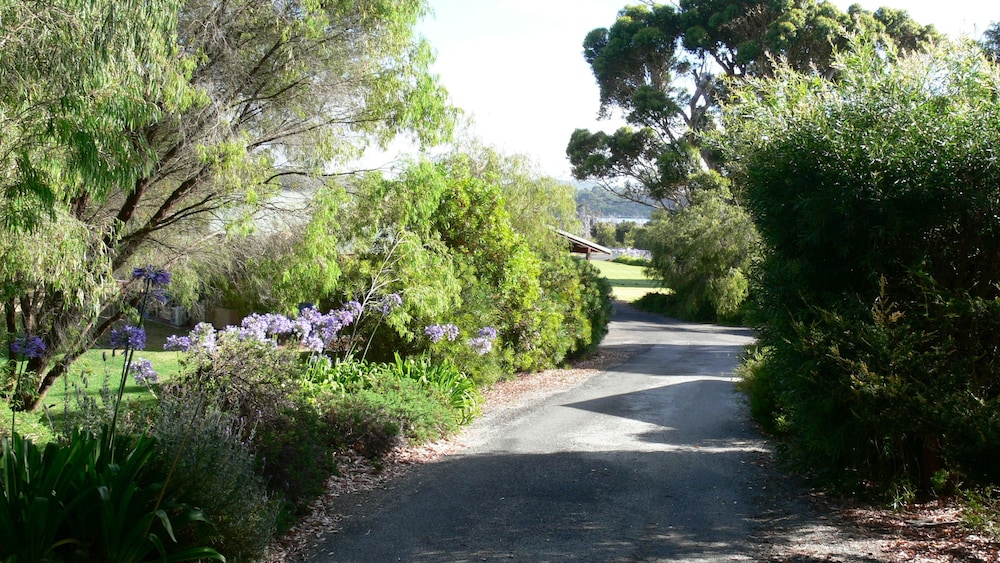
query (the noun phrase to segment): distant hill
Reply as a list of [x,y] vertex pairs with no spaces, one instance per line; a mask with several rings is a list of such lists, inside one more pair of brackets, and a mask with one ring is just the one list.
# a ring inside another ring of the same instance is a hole
[[575,182],[577,188],[576,195],[576,200],[578,215],[593,217],[642,218],[648,219],[654,208],[622,199],[599,187]]

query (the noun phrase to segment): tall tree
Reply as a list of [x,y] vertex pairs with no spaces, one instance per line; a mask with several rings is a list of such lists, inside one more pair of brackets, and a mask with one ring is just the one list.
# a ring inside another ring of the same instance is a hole
[[1000,22],[992,22],[984,33],[979,43],[988,57],[995,62],[1000,61]]
[[784,58],[797,71],[830,75],[834,50],[845,45],[850,34],[862,30],[873,32],[905,49],[916,49],[938,36],[932,26],[917,25],[905,12],[883,8],[871,13],[853,5],[845,14],[827,1],[802,0],[683,0],[677,5],[640,5],[623,8],[612,27],[592,30],[583,43],[583,55],[591,67],[600,90],[600,117],[620,112],[630,125],[610,134],[579,129],[572,134],[567,150],[576,178],[590,180],[630,201],[653,202],[663,208],[676,208],[691,200],[689,177],[708,168],[722,170],[717,155],[701,142],[701,134],[717,126],[719,102],[725,98],[726,78],[738,80],[748,76],[770,76],[775,58]]
[[161,114],[158,99],[163,105],[179,106],[185,92],[181,70],[169,61],[176,55],[174,34],[178,0],[122,0],[55,0],[48,2],[7,1],[0,6],[0,146],[0,227],[14,231],[29,230],[55,211],[55,205],[87,192],[100,197],[116,186],[133,184],[146,170],[149,147],[139,138],[121,133],[153,124]]
[[[414,23],[427,11],[423,0],[302,1],[188,0],[168,13],[168,25],[152,30],[140,24],[139,12],[108,33],[112,45],[121,34],[139,43],[169,44],[173,54],[146,75],[143,67],[128,67],[152,85],[142,98],[154,104],[153,119],[111,106],[106,114],[121,117],[126,126],[120,128],[137,170],[131,177],[106,180],[106,189],[54,190],[54,213],[60,232],[93,232],[87,239],[74,240],[79,254],[98,259],[72,270],[72,280],[57,286],[33,262],[23,262],[1,282],[8,290],[4,304],[8,333],[23,331],[44,336],[49,347],[30,367],[40,376],[32,407],[92,342],[129,311],[125,304],[135,298],[123,273],[150,260],[166,264],[189,251],[192,245],[217,239],[223,227],[251,218],[251,211],[280,189],[284,178],[295,174],[334,179],[345,163],[373,143],[384,145],[401,132],[409,132],[421,143],[430,144],[450,134],[452,111],[445,103],[445,93],[427,69],[432,57],[428,44],[413,34]],[[94,0],[88,4],[100,18],[118,18],[118,2]],[[45,41],[56,41],[45,21],[37,20],[31,33]],[[5,242],[23,254],[32,243],[29,236]],[[69,162],[68,174],[83,174]],[[44,44],[58,52],[60,42]],[[183,83],[165,79],[183,75]]]

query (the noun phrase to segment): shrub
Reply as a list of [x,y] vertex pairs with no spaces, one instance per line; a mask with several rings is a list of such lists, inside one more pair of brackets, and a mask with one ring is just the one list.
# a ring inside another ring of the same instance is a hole
[[[358,210],[361,222],[356,231],[368,234],[374,242],[369,245],[360,239],[359,246],[372,248],[353,257],[344,268],[343,288],[355,295],[372,285],[372,280],[398,280],[387,284],[404,294],[402,312],[386,324],[395,335],[376,334],[369,357],[389,362],[396,351],[410,356],[430,349],[422,331],[427,325],[455,323],[468,335],[487,325],[499,331],[494,353],[479,356],[459,346],[442,346],[434,350],[436,357],[445,357],[481,385],[518,370],[529,371],[556,366],[570,354],[580,353],[595,345],[594,335],[603,335],[603,302],[585,296],[593,281],[573,270],[562,244],[546,226],[560,224],[550,197],[544,206],[530,203],[523,193],[560,193],[550,181],[525,179],[518,166],[507,169],[492,155],[452,154],[436,162],[414,163],[395,181],[369,176],[365,185],[371,198],[387,204]],[[376,244],[382,239],[400,241],[392,245]]]
[[153,462],[162,467],[170,468],[171,479],[167,490],[168,497],[187,505],[202,507],[208,522],[205,526],[179,528],[178,534],[191,545],[209,545],[233,561],[253,561],[261,558],[268,543],[275,536],[278,502],[266,487],[251,449],[255,431],[232,413],[219,410],[216,397],[173,386],[163,390],[152,418],[151,435],[157,438],[157,446]]
[[657,213],[647,228],[646,238],[652,257],[646,275],[660,280],[662,285],[673,290],[672,296],[663,303],[670,308],[664,313],[683,319],[703,321],[732,318],[737,315],[748,294],[747,273],[758,249],[757,235],[749,215],[734,202],[726,180],[714,172],[706,172],[696,176],[689,205],[677,211]]
[[1000,131],[1000,72],[973,48],[951,45],[905,58],[867,42],[858,42],[854,52],[838,57],[836,81],[781,69],[773,80],[750,81],[750,86],[735,93],[736,107],[727,113],[726,129],[731,166],[744,187],[743,195],[767,249],[754,280],[755,309],[753,319],[768,350],[764,377],[748,386],[752,404],[783,416],[793,453],[810,466],[850,480],[887,485],[911,482],[929,489],[939,469],[994,481],[1000,478],[1000,384],[1000,261],[1000,227],[996,219],[1000,197],[1000,162],[993,156]]
[[565,263],[574,280],[575,291],[550,291],[549,295],[555,295],[564,302],[566,309],[563,321],[572,342],[566,353],[567,358],[579,357],[594,351],[607,333],[613,310],[611,293],[612,289],[611,282],[592,264],[587,261],[564,257]]
[[463,375],[447,366],[436,366],[425,360],[401,359],[395,364],[380,364],[354,360],[342,361],[312,373],[313,379],[303,385],[304,392],[332,426],[337,429],[347,444],[369,456],[382,455],[393,445],[397,436],[418,443],[438,439],[455,431],[465,415],[461,409],[453,410],[452,404],[458,401],[463,407],[476,400]]
[[249,446],[269,487],[281,493],[298,509],[304,508],[313,497],[322,492],[325,479],[336,469],[331,455],[340,441],[324,427],[320,414],[307,407],[300,393],[300,380],[305,368],[297,348],[280,347],[266,338],[251,337],[236,330],[215,331],[205,324],[193,330],[184,370],[178,378],[178,385],[194,396],[208,401],[209,407],[229,414],[250,429]]
[[651,260],[647,258],[636,256],[621,255],[614,258],[612,262],[628,265],[647,267],[651,265]]

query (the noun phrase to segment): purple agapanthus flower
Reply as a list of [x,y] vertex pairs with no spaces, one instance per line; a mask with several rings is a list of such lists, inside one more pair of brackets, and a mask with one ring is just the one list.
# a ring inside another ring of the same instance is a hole
[[478,335],[479,337],[487,339],[491,341],[495,340],[497,337],[497,331],[495,328],[487,326],[480,329]]
[[252,338],[262,342],[268,342],[268,337],[267,331],[268,325],[268,320],[262,315],[255,313],[242,318],[241,326],[243,338]]
[[454,341],[458,337],[459,331],[458,326],[451,324],[439,325],[435,324],[425,327],[424,333],[429,337],[432,342],[436,343],[446,338],[450,341]]
[[17,338],[12,342],[10,348],[13,355],[28,359],[39,358],[45,350],[46,346],[43,340],[36,336],[29,336],[25,335]]
[[343,309],[349,311],[353,314],[353,318],[359,318],[363,311],[363,305],[355,300],[351,300],[344,304]]
[[128,368],[137,383],[141,384],[152,385],[158,383],[158,374],[152,366],[151,362],[144,358],[136,358]]
[[133,279],[140,279],[150,283],[152,286],[163,287],[169,285],[171,278],[171,274],[166,270],[157,268],[150,264],[149,266],[136,268],[133,271]]
[[171,351],[177,351],[186,352],[191,348],[192,342],[190,336],[185,336],[171,335],[166,338],[164,345],[164,350]]
[[386,315],[396,308],[402,305],[402,298],[399,293],[392,293],[383,297],[377,306],[377,310],[383,315]]
[[190,347],[203,349],[209,352],[214,352],[216,349],[216,331],[210,323],[203,322],[195,325],[189,334]]
[[315,352],[322,352],[325,347],[325,343],[322,338],[315,334],[306,338],[301,341],[301,345],[308,350]]
[[344,325],[340,316],[335,311],[331,311],[328,315],[324,315],[313,324],[313,328],[311,332],[312,336],[321,339],[324,345],[336,339]]
[[483,337],[468,338],[467,344],[479,355],[484,355],[488,353],[492,350],[493,340]]
[[282,336],[290,334],[293,332],[293,324],[292,320],[285,316],[280,314],[268,313],[265,317],[267,321],[267,333],[273,336]]
[[125,348],[135,350],[141,350],[145,348],[146,340],[146,335],[143,328],[129,325],[119,329],[112,329],[110,337],[112,349]]

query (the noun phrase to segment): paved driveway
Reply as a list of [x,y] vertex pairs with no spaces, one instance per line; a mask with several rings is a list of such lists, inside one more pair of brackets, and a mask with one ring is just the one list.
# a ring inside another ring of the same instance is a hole
[[619,306],[604,347],[638,347],[642,350],[622,365],[589,378],[573,388],[518,410],[479,419],[462,438],[469,447],[459,453],[416,468],[384,489],[341,498],[340,502],[356,504],[339,533],[328,536],[311,561],[691,561],[752,561],[754,518],[760,512],[762,472],[754,462],[762,447],[761,439],[753,430],[733,388],[732,371],[751,336],[747,330],[677,322]]

